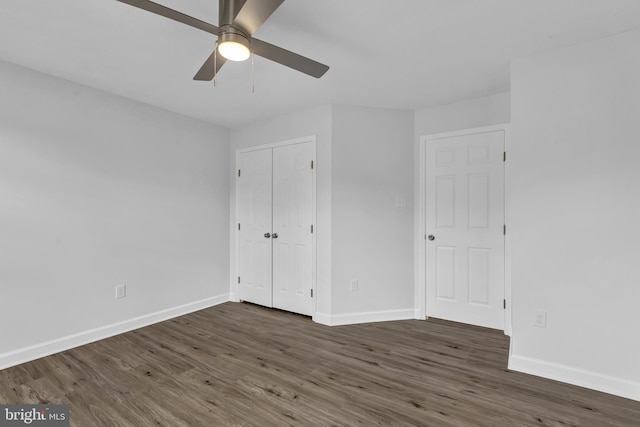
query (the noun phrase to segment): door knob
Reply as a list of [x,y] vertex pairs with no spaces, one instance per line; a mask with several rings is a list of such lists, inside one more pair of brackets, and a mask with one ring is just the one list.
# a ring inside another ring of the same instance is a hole
[[428,238],[429,241],[431,241],[435,240],[435,236],[433,235],[429,235]]
[[278,237],[278,233],[273,233],[272,237],[273,239],[277,239]]
[[271,236],[271,234],[267,232],[267,233],[264,234],[265,239],[266,238],[270,238]]

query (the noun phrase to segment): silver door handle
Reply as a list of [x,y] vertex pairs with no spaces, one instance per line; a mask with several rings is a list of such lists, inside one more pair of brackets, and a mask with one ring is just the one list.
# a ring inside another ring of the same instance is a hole
[[267,233],[264,234],[265,239],[266,238],[270,238],[271,236],[271,234],[267,232]]
[[278,233],[273,233],[272,237],[273,239],[277,239],[278,237]]
[[433,235],[429,235],[428,238],[429,241],[431,241],[435,240],[435,236]]

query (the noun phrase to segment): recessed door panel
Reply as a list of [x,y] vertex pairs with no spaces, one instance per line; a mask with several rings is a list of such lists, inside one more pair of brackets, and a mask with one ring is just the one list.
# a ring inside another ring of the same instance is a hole
[[455,213],[456,205],[455,201],[456,195],[456,181],[455,176],[436,176],[435,198],[436,228],[451,228],[455,227]]
[[490,226],[489,219],[491,203],[489,195],[490,178],[489,174],[483,173],[478,174],[468,174],[468,213],[467,215],[470,229],[485,229]]
[[[290,249],[289,244],[279,242],[274,244],[274,248],[277,253],[274,256],[273,263],[274,261],[274,269],[289,272],[291,267],[290,262],[295,260],[291,259],[288,253]],[[291,276],[290,274],[286,274],[279,277],[279,281],[275,282],[276,293],[289,292],[291,284],[290,282]]]
[[435,159],[436,166],[444,166],[452,164],[455,162],[455,150],[445,148],[441,147],[435,153],[436,158]]
[[474,304],[489,305],[489,300],[491,279],[490,274],[491,250],[487,248],[468,248],[468,284],[469,294],[468,302]]
[[471,143],[468,147],[468,163],[470,164],[486,163],[490,162],[490,151],[492,147],[486,144],[482,141],[478,142],[480,143],[475,144]]
[[443,299],[451,301],[455,301],[456,297],[455,281],[456,275],[455,271],[456,265],[456,250],[452,247],[448,247],[438,246],[436,250],[436,299]]

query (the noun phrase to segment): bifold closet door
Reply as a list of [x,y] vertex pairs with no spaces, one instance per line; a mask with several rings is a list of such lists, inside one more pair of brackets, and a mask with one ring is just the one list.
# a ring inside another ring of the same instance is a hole
[[313,259],[313,171],[312,167],[313,147],[310,142],[240,153],[239,158],[239,176],[237,182],[239,229],[239,298],[245,301],[307,315],[312,315]]
[[239,223],[239,298],[244,301],[272,307],[272,241],[271,237],[272,219],[272,149],[241,153],[239,157],[239,177],[237,184]]
[[312,247],[313,178],[312,163],[313,155],[311,142],[273,148],[273,230],[272,234],[273,250],[273,307],[306,315],[312,315],[312,280],[313,252]]

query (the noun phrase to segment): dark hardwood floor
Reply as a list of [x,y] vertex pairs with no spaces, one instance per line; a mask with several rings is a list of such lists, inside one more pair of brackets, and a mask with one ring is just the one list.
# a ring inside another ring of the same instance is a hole
[[0,372],[0,403],[70,403],[72,426],[357,426],[595,426],[640,426],[640,403],[507,370],[508,339],[500,332],[438,320],[379,323],[327,328],[301,316],[246,304],[228,303],[1,371]]

